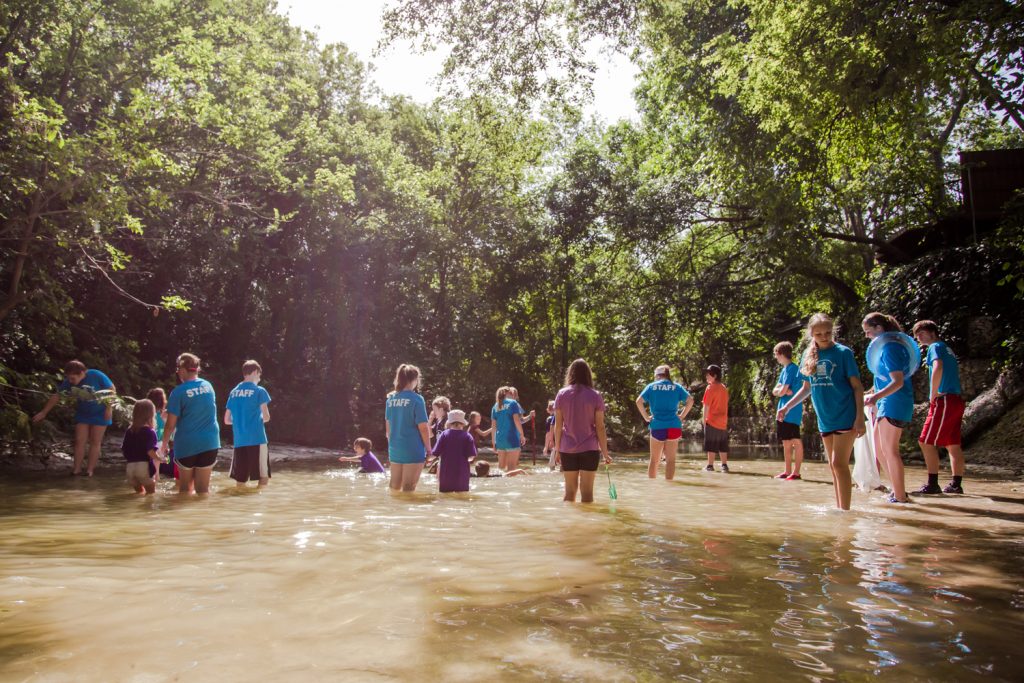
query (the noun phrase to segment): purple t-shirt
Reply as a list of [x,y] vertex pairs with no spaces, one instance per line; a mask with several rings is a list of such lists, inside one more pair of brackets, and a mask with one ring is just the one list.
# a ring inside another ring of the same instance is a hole
[[143,427],[133,431],[129,429],[125,432],[122,444],[122,452],[126,462],[145,462],[150,460],[149,456],[149,452],[153,450],[157,450],[157,439],[156,432],[152,429],[148,427]]
[[595,420],[596,411],[605,411],[605,404],[600,393],[592,388],[581,385],[572,385],[559,390],[555,400],[555,411],[561,411],[563,417],[560,444],[560,453],[576,453],[599,450]]
[[370,451],[368,451],[361,456],[360,463],[361,468],[359,472],[368,473],[385,473],[386,470],[375,454]]

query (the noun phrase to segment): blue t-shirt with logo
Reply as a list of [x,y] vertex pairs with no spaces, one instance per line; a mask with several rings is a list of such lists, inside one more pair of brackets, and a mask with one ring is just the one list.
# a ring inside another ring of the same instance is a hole
[[939,395],[950,394],[958,395],[962,393],[959,370],[958,359],[944,342],[937,341],[928,346],[927,361],[930,380],[934,369],[934,363],[937,359],[942,361],[942,375],[938,389]]
[[233,444],[235,448],[260,445],[268,443],[261,406],[271,401],[269,394],[264,388],[252,382],[243,381],[230,392],[225,409],[231,411],[233,435]]
[[[791,362],[781,369],[777,383],[788,387],[792,393],[778,398],[777,410],[782,408],[792,399],[794,395],[800,391],[804,382],[809,380],[801,374],[799,368],[796,363]],[[792,408],[785,416],[784,422],[798,425],[802,425],[802,401]]]
[[892,382],[891,372],[898,371],[904,373],[904,382],[900,389],[893,393],[878,400],[876,404],[879,418],[885,417],[902,421],[910,421],[913,416],[914,397],[911,379],[907,374],[910,368],[910,353],[899,341],[891,341],[884,344],[879,358],[878,373],[874,375],[873,386],[876,392],[881,390]]
[[496,405],[492,406],[491,417],[495,431],[495,445],[497,450],[519,450],[522,445],[515,424],[514,415],[524,413],[518,401],[505,398],[500,409]]
[[818,360],[816,372],[808,378],[811,385],[811,398],[816,414],[819,431],[823,433],[851,429],[855,423],[858,412],[861,408],[855,405],[853,388],[850,384],[849,377],[860,377],[853,351],[842,344],[834,344],[827,349],[818,348]]
[[422,396],[412,390],[404,390],[389,395],[386,404],[385,418],[389,425],[389,435],[388,451],[391,462],[399,464],[409,464],[423,462],[427,456],[418,425],[428,422],[425,402]]
[[661,379],[648,384],[641,393],[639,397],[649,404],[652,419],[649,426],[651,430],[660,429],[681,428],[682,424],[678,414],[680,404],[686,402],[690,395],[687,390],[680,385],[668,379]]
[[[105,418],[106,406],[99,401],[78,399],[76,403],[75,423],[99,426],[107,426],[111,425],[111,420]],[[73,386],[86,390],[97,391],[110,389],[114,386],[111,380],[103,372],[93,369],[88,369],[78,385],[73,385],[65,378],[58,386],[58,393],[69,392]]]
[[197,378],[183,383],[174,388],[168,398],[167,413],[177,416],[174,438],[174,458],[178,460],[208,451],[220,448],[220,433],[217,421],[216,398],[212,385],[205,380]]

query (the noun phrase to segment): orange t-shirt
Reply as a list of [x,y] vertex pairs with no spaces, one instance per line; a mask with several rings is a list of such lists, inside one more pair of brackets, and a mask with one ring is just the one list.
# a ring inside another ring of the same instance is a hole
[[722,383],[718,382],[708,385],[703,396],[703,401],[705,420],[707,424],[717,429],[726,430],[728,418],[728,390]]

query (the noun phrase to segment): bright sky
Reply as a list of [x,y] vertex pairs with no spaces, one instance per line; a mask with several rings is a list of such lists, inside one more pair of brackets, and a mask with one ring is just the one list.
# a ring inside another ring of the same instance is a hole
[[[278,0],[280,9],[297,25],[317,33],[322,44],[343,42],[364,61],[371,62],[375,67],[371,77],[386,94],[405,94],[422,103],[428,103],[438,95],[439,89],[434,81],[443,60],[442,52],[415,54],[409,45],[394,44],[376,57],[371,56],[381,36],[381,15],[388,0],[339,1],[335,0]],[[593,87],[595,99],[586,110],[610,123],[625,118],[636,120],[637,114],[632,96],[637,70],[624,55],[614,53],[602,54],[596,56],[598,67]]]

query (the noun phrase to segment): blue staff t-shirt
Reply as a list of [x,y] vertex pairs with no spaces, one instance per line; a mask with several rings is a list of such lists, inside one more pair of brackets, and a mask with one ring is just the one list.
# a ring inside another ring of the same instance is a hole
[[[78,399],[76,403],[75,423],[99,426],[107,426],[111,425],[111,420],[105,418],[106,406],[99,401]],[[111,380],[103,372],[93,369],[88,369],[78,385],[72,385],[66,377],[58,386],[58,393],[64,393],[69,392],[73,386],[86,390],[97,391],[110,389],[114,386]]]
[[816,414],[819,431],[823,433],[851,429],[855,423],[858,412],[861,408],[855,405],[853,388],[848,381],[850,377],[859,377],[859,371],[852,349],[840,344],[835,344],[827,349],[818,349],[818,362],[816,372],[808,378],[811,385],[811,398]]
[[649,404],[652,419],[649,426],[651,430],[660,429],[681,428],[682,424],[678,414],[680,403],[685,403],[691,395],[682,386],[667,379],[661,379],[648,384],[641,393],[639,397]]
[[497,450],[519,450],[521,446],[518,429],[516,429],[514,415],[524,413],[518,401],[505,398],[500,409],[496,405],[492,406],[491,417],[495,430],[495,445]]
[[197,378],[183,383],[174,388],[168,398],[167,413],[178,416],[174,436],[174,456],[177,460],[208,451],[220,448],[220,435],[217,421],[216,398],[212,385],[205,380]]
[[939,395],[952,394],[960,395],[962,391],[960,379],[958,359],[944,342],[937,341],[928,346],[927,361],[930,381],[934,367],[935,360],[942,360],[942,375],[938,391]]
[[[788,395],[780,396],[778,400],[777,409],[781,409],[792,399],[794,395],[800,391],[807,378],[802,375],[796,363],[790,362],[780,372],[777,384],[781,384],[789,388],[792,393]],[[802,401],[792,408],[785,416],[784,422],[798,425],[802,425]]]
[[264,388],[252,382],[243,381],[230,392],[225,409],[231,411],[234,448],[264,444],[268,443],[261,406],[271,401],[269,394]]
[[876,392],[881,390],[892,382],[891,372],[898,371],[904,373],[904,382],[899,390],[877,401],[878,417],[885,417],[902,421],[910,421],[913,416],[913,392],[912,383],[908,374],[910,363],[910,353],[899,341],[889,341],[882,347],[878,367],[878,373],[874,375],[873,386]]
[[388,450],[390,461],[399,464],[406,464],[424,462],[426,453],[418,425],[428,422],[426,406],[423,397],[414,391],[404,390],[389,395],[386,404],[385,418],[389,425],[389,437]]

